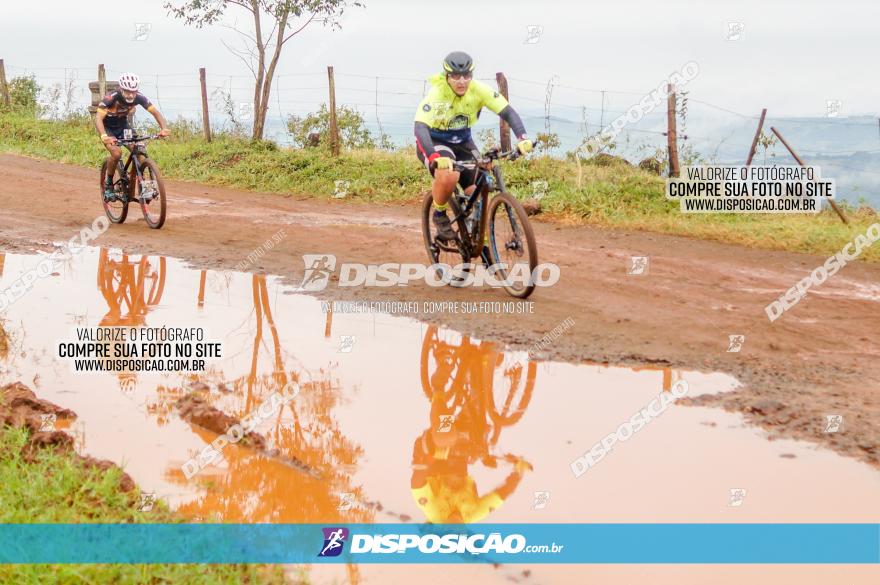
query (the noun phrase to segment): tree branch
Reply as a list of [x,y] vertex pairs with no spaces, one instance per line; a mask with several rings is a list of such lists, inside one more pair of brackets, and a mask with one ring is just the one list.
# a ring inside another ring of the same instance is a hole
[[[242,52],[230,46],[221,38],[221,43],[234,55],[241,59],[254,76],[256,76],[256,72],[253,67],[252,62],[247,59],[241,54]],[[251,59],[253,58],[253,52],[249,51]]]
[[250,12],[253,12],[253,9],[250,3],[245,0],[226,0],[231,4],[233,4],[244,8]]
[[223,24],[220,24],[221,27],[229,29],[243,36],[256,44],[256,39],[252,36],[240,30],[235,26]]
[[291,33],[281,41],[281,46],[285,43],[291,38],[300,32],[313,21],[316,16],[316,13],[312,13],[308,20],[302,26]]
[[266,42],[263,49],[267,50],[271,43],[271,41],[275,34],[275,32],[279,24],[277,20],[274,21],[272,29],[266,38],[267,38]]

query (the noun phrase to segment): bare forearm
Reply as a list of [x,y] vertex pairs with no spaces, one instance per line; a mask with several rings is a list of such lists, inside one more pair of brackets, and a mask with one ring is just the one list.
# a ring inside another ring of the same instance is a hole
[[167,121],[159,110],[153,110],[152,114],[162,130],[167,129]]
[[106,134],[106,130],[105,129],[103,120],[104,116],[99,113],[96,117],[95,122],[98,133],[102,136]]

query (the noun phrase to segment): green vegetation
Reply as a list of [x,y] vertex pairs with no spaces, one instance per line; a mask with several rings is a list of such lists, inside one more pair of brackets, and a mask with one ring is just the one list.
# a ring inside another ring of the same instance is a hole
[[[393,146],[388,136],[383,134],[377,139],[373,137],[367,128],[362,113],[350,106],[342,105],[337,107],[337,126],[339,130],[341,147],[348,149],[366,149],[381,148],[387,150],[392,150]],[[316,146],[329,147],[330,141],[330,114],[327,105],[322,103],[317,112],[303,116],[293,115],[288,117],[287,128],[294,145],[301,148],[311,145]],[[310,136],[314,136],[318,139],[317,144],[310,144]]]
[[12,79],[9,84],[9,91],[11,106],[14,110],[25,112],[36,112],[38,107],[37,101],[41,89],[34,76],[21,76]]
[[[8,428],[0,429],[0,523],[165,523],[180,522],[160,503],[147,513],[137,510],[138,494],[131,492],[127,493],[119,490],[120,472],[116,467],[105,471],[85,467],[71,455],[49,449],[39,450],[33,460],[24,460],[21,449],[27,444],[28,430]],[[267,583],[284,583],[281,568],[262,565],[134,565],[130,564],[80,565],[67,564],[47,565],[8,565],[0,565],[0,582],[21,584],[64,583],[200,583],[208,584]]]
[[[524,200],[543,190],[541,218],[573,224],[591,224],[613,228],[645,230],[738,244],[753,247],[831,255],[841,248],[879,218],[873,208],[844,206],[853,224],[845,227],[830,210],[817,215],[681,214],[677,202],[667,201],[663,195],[663,179],[605,155],[589,160],[543,156],[503,164],[509,190]],[[429,177],[410,150],[392,151],[373,149],[346,150],[341,157],[330,157],[325,148],[285,148],[266,141],[252,142],[229,133],[220,133],[211,144],[204,141],[193,122],[174,123],[172,140],[150,144],[150,151],[168,178],[290,195],[331,198],[336,190],[336,181],[349,181],[347,199],[379,203],[417,201],[429,185]],[[105,155],[89,119],[78,118],[66,121],[47,121],[22,112],[0,114],[0,150],[97,168]],[[880,261],[880,245],[865,249],[860,259],[873,262]]]

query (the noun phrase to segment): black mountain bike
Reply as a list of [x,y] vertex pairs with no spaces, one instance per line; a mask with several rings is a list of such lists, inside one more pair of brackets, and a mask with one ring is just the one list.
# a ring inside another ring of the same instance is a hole
[[[526,299],[534,290],[534,271],[538,264],[536,240],[526,212],[521,203],[507,192],[501,169],[492,162],[502,159],[515,160],[520,154],[515,150],[502,152],[496,146],[481,155],[474,151],[475,161],[465,162],[454,161],[453,168],[459,171],[467,169],[477,170],[475,189],[470,196],[464,194],[458,184],[448,203],[453,215],[451,222],[457,238],[452,241],[439,240],[431,218],[433,201],[431,193],[426,194],[423,202],[422,225],[425,246],[432,264],[445,264],[452,266],[471,263],[471,259],[480,258],[487,268],[495,266],[494,278],[505,283],[504,288],[511,296]],[[510,272],[522,274],[527,269],[527,279],[508,279]],[[490,201],[489,192],[494,193]]]
[[126,220],[129,204],[135,202],[139,204],[146,222],[151,229],[160,229],[166,220],[167,204],[164,183],[156,163],[148,157],[145,141],[158,138],[158,135],[145,136],[118,139],[117,144],[128,147],[129,153],[128,158],[124,165],[121,157],[113,174],[113,195],[107,198],[104,194],[106,177],[108,172],[108,159],[105,159],[100,172],[100,191],[102,204],[109,221],[120,224]]

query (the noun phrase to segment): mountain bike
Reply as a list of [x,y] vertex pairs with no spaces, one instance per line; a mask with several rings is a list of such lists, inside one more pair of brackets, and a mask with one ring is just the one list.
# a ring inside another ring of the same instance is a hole
[[[432,264],[465,265],[465,272],[469,271],[472,259],[480,258],[487,269],[494,266],[496,279],[503,282],[505,290],[514,297],[525,299],[534,291],[534,271],[538,264],[536,240],[526,212],[521,203],[507,191],[500,167],[492,163],[501,159],[514,160],[520,155],[516,150],[503,152],[497,147],[488,150],[482,155],[474,151],[475,161],[454,161],[453,170],[476,170],[475,191],[468,197],[458,185],[448,203],[454,217],[450,219],[457,238],[452,241],[438,240],[435,227],[431,219],[433,200],[431,192],[424,197],[422,215],[422,231],[427,252]],[[522,282],[515,282],[507,276],[528,269],[528,277]],[[443,276],[438,268],[438,276]]]
[[129,153],[127,161],[123,164],[121,157],[113,174],[113,195],[109,197],[104,196],[105,182],[108,171],[109,159],[105,159],[100,172],[100,191],[102,204],[108,218],[112,223],[121,224],[126,220],[130,203],[136,202],[140,205],[145,221],[150,228],[157,229],[162,227],[166,219],[167,205],[164,183],[157,165],[148,155],[146,149],[146,141],[159,138],[158,134],[147,136],[133,136],[129,138],[117,139],[117,144],[128,147]]

